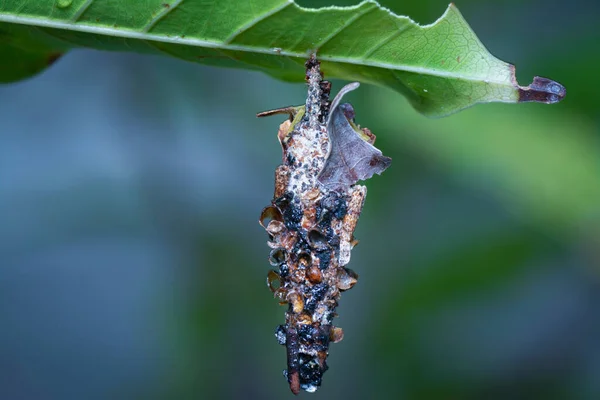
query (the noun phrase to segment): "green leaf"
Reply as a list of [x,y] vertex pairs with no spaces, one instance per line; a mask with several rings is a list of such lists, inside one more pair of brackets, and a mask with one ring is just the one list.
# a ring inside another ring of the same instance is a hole
[[[87,47],[104,50],[130,51],[165,54],[185,60],[211,65],[259,70],[284,80],[301,81],[304,77],[304,60],[315,51],[322,63],[322,69],[327,77],[354,80],[390,87],[404,94],[416,109],[431,116],[442,116],[481,102],[508,102],[531,101],[554,103],[561,100],[565,93],[564,88],[555,82],[537,78],[530,87],[519,87],[514,76],[514,67],[492,56],[479,41],[455,6],[450,5],[442,17],[431,25],[420,26],[407,17],[398,16],[369,0],[353,7],[303,8],[289,0],[265,0],[245,1],[223,0],[107,0],[103,1],[83,0],[5,0],[0,3],[0,29],[8,43],[21,42],[23,37],[36,46],[38,52],[46,54],[62,51],[66,47]],[[19,65],[28,59],[12,55],[14,69],[22,69]],[[4,70],[2,80],[14,79],[21,76]],[[12,54],[3,49],[0,55],[3,59]]]

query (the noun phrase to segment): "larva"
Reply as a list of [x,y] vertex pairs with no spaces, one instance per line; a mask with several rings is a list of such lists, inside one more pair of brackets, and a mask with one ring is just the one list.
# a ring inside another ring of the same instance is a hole
[[330,83],[322,79],[319,63],[313,55],[306,63],[308,88],[308,95],[304,106],[290,107],[259,113],[258,117],[284,113],[291,117],[280,125],[278,135],[283,151],[283,162],[275,172],[275,192],[271,204],[263,210],[259,221],[269,235],[268,245],[271,249],[269,260],[274,269],[268,273],[267,284],[281,304],[288,304],[285,323],[276,329],[277,342],[287,347],[287,369],[284,373],[294,394],[299,394],[300,388],[313,393],[321,384],[323,373],[328,369],[326,361],[330,345],[343,339],[343,330],[332,325],[341,292],[350,289],[357,281],[357,275],[346,266],[350,260],[351,250],[356,243],[353,234],[366,197],[366,187],[355,184],[385,170],[390,165],[391,159],[382,155],[373,145],[375,137],[366,127],[362,129],[354,123],[354,110],[350,104],[339,104],[344,93],[359,87],[357,82],[344,87],[333,101],[329,101]]

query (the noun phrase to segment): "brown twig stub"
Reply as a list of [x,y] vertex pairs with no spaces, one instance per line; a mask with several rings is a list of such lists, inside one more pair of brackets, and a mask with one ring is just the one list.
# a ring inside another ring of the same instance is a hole
[[[283,151],[283,164],[277,168],[275,176],[275,192],[271,205],[263,211],[260,221],[270,236],[268,244],[271,248],[270,263],[277,269],[269,272],[267,283],[281,303],[288,305],[284,324],[278,327],[275,335],[279,343],[287,347],[287,369],[284,373],[295,395],[302,389],[312,393],[321,385],[322,377],[328,367],[326,361],[330,345],[343,339],[343,330],[332,325],[341,292],[350,289],[357,281],[358,276],[344,266],[350,261],[350,251],[357,242],[352,236],[366,197],[366,187],[355,184],[360,179],[366,179],[375,173],[381,173],[389,164],[389,158],[385,157],[366,140],[370,138],[358,127],[348,117],[349,108],[339,107],[340,95],[330,104],[329,97],[331,84],[323,79],[317,59],[313,55],[306,63],[308,93],[304,107],[294,108],[293,118],[281,124],[278,135]],[[343,173],[323,175],[331,162],[345,162],[348,170]],[[358,87],[356,83],[343,89],[340,94]],[[274,287],[277,280],[280,287]]]
[[287,106],[289,107],[284,107],[276,109],[270,110],[265,111],[257,113],[256,117],[264,117],[271,116],[279,114],[287,114],[291,117],[294,115],[297,107],[291,106]]

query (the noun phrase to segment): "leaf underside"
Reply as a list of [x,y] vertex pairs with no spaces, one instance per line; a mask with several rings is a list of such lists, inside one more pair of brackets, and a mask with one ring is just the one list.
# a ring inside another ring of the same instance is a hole
[[246,1],[224,0],[95,0],[2,0],[0,7],[0,81],[12,81],[36,73],[70,48],[83,47],[106,50],[164,54],[185,60],[211,65],[259,70],[284,80],[299,81],[304,80],[304,63],[311,53],[317,53],[326,77],[360,81],[392,88],[404,94],[415,108],[426,115],[443,116],[481,102],[509,102],[530,101],[554,103],[564,98],[565,90],[559,83],[538,77],[530,87],[520,87],[516,82],[513,66],[495,58],[483,46],[455,6],[451,4],[442,17],[431,25],[421,26],[407,17],[398,16],[369,0],[352,7],[303,8],[288,0],[262,0]]

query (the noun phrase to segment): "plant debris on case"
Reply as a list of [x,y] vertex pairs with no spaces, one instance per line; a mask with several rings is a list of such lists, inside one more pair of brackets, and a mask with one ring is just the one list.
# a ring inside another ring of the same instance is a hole
[[287,369],[284,373],[294,394],[298,394],[301,388],[312,393],[321,385],[322,375],[327,369],[326,360],[330,343],[340,342],[344,336],[342,330],[332,325],[341,292],[350,289],[357,281],[357,274],[346,267],[350,260],[351,250],[357,243],[353,235],[366,195],[366,187],[355,184],[360,180],[368,179],[375,173],[379,174],[390,165],[391,160],[374,147],[375,136],[366,128],[361,128],[354,123],[354,110],[350,104],[339,104],[343,95],[359,86],[357,82],[345,86],[330,103],[329,97],[331,84],[322,79],[319,63],[313,55],[306,63],[306,79],[308,83],[308,93],[305,105],[268,111],[257,115],[289,114],[289,119],[280,125],[278,135],[283,151],[283,163],[276,169],[274,197],[270,205],[263,210],[259,221],[269,234],[269,261],[275,269],[268,272],[267,284],[282,305],[288,305],[284,324],[277,327],[275,335],[279,344],[287,347]]

